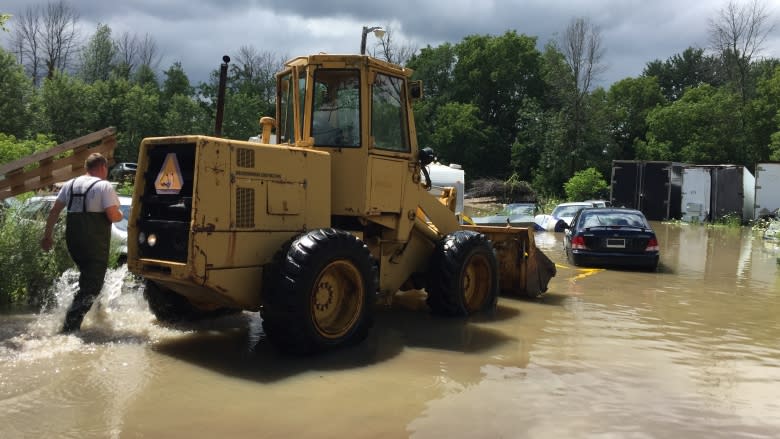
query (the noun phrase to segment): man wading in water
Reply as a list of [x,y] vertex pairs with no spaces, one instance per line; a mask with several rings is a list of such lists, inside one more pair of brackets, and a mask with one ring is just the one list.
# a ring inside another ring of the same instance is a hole
[[63,208],[67,207],[66,240],[68,251],[80,271],[79,288],[67,313],[62,332],[67,333],[79,330],[83,319],[101,290],[107,269],[111,234],[111,223],[120,221],[123,216],[119,208],[119,199],[111,184],[106,180],[108,173],[108,164],[106,158],[98,153],[93,153],[85,161],[86,174],[70,180],[63,185],[48,216],[41,246],[44,251],[49,251],[53,244],[53,228]]

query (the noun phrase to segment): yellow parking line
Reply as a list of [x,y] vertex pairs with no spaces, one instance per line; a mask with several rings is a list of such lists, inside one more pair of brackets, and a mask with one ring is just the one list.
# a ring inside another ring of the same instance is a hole
[[602,268],[590,268],[588,269],[576,268],[556,263],[556,268],[561,269],[574,269],[580,272],[569,280],[575,281],[592,275],[605,270]]
[[570,280],[574,281],[587,277],[602,271],[604,271],[605,270],[600,268],[598,269],[580,269],[578,270],[582,272]]

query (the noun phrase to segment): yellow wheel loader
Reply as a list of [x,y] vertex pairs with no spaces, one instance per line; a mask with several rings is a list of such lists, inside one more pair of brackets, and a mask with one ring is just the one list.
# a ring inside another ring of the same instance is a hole
[[[555,275],[555,266],[534,244],[533,230],[524,228],[463,226],[453,211],[454,189],[438,197],[429,194],[430,180],[425,168],[434,159],[432,151],[418,148],[411,102],[423,93],[420,81],[410,81],[411,70],[367,56],[321,54],[291,59],[277,76],[276,116],[261,118],[262,132],[254,142],[196,135],[150,138],[141,141],[128,238],[128,264],[131,271],[147,280],[145,295],[158,321],[173,322],[239,310],[260,311],[267,339],[282,350],[295,353],[312,353],[361,342],[368,334],[377,304],[390,304],[399,290],[425,289],[430,310],[439,315],[461,317],[494,310],[499,293],[536,297],[546,291],[549,279]],[[218,105],[216,133],[220,133],[222,106]],[[222,70],[222,88],[226,70],[227,58]]]

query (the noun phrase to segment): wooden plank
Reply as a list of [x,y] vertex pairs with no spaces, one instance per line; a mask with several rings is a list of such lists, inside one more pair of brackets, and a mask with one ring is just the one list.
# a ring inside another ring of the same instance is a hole
[[60,181],[61,175],[56,175],[57,170],[66,167],[71,168],[76,176],[84,173],[83,163],[90,154],[97,152],[109,157],[113,160],[113,154],[116,143],[115,139],[112,141],[107,141],[88,149],[82,149],[76,154],[53,161],[50,165],[33,169],[23,173],[16,170],[11,173],[7,174],[5,179],[0,181],[0,190],[10,187],[23,186],[28,187],[32,184],[37,181],[44,185]]
[[[84,173],[84,162],[90,154],[98,152],[104,155],[108,161],[109,166],[114,163],[114,151],[116,147],[116,137],[112,134],[102,138],[100,143],[90,148],[75,142],[67,142],[74,151],[73,155],[55,160],[51,149],[44,154],[37,154],[24,159],[28,160],[32,157],[41,157],[38,163],[38,167],[25,171],[21,168],[15,167],[6,173],[4,179],[0,181],[0,200],[27,192],[54,186],[55,183],[65,181]],[[108,128],[100,132],[110,132]]]
[[110,127],[63,143],[56,146],[46,151],[39,152],[15,161],[4,164],[0,166],[0,175],[4,175],[13,170],[21,169],[29,165],[40,161],[47,158],[55,156],[83,145],[87,145],[99,141],[105,137],[116,135],[116,128]]

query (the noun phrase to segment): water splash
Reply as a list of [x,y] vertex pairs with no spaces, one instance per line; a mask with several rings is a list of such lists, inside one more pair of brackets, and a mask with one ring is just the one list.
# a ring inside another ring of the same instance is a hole
[[92,307],[86,315],[80,331],[73,334],[60,334],[66,313],[78,289],[78,271],[74,269],[68,270],[57,279],[52,287],[54,301],[45,305],[38,314],[25,316],[3,317],[3,332],[0,338],[0,361],[15,361],[26,360],[33,361],[43,358],[50,358],[62,353],[79,350],[89,344],[122,342],[141,343],[156,340],[173,330],[152,324],[154,319],[143,296],[143,283],[136,277],[128,272],[127,265],[108,270],[102,290]]

